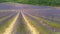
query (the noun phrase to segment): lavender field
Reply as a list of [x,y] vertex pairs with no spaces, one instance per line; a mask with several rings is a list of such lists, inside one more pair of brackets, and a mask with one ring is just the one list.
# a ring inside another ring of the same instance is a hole
[[0,3],[0,34],[60,34],[60,7],[44,6],[38,6],[26,4],[13,3],[9,2],[4,2],[6,3]]

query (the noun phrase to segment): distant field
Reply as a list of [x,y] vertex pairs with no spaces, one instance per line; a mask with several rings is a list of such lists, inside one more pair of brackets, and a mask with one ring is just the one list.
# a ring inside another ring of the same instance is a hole
[[44,6],[60,6],[60,0],[0,0],[0,4],[2,2],[14,2],[27,4],[39,5]]

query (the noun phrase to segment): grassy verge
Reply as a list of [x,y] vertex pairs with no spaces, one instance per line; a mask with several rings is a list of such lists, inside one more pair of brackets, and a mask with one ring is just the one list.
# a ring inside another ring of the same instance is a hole
[[59,3],[60,0],[0,0],[0,4],[2,2],[15,2],[19,3],[30,4],[43,6],[60,6],[60,1]]

